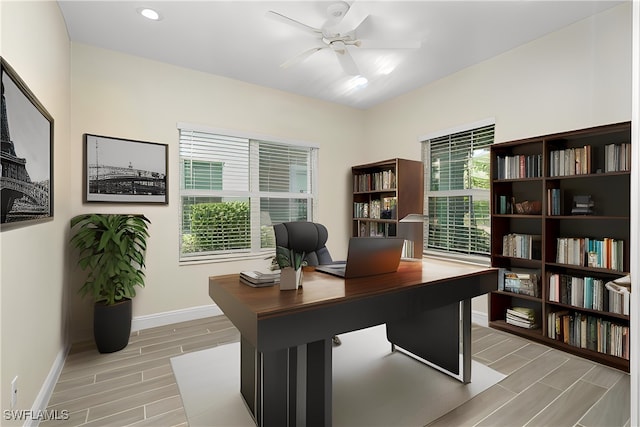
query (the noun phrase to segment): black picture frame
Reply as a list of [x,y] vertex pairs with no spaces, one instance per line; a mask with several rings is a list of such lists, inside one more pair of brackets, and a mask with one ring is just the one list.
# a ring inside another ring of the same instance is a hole
[[0,57],[1,106],[0,125],[1,161],[0,188],[1,188],[0,231],[53,219],[53,165],[54,121],[52,117],[16,72],[3,57]]
[[83,190],[85,203],[139,203],[168,204],[168,145],[164,144],[91,134],[85,133],[83,137],[84,166]]

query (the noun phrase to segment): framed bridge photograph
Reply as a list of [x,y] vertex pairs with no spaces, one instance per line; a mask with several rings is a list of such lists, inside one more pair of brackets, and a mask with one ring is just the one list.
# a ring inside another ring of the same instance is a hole
[[84,134],[84,202],[138,203],[155,203],[168,204],[167,191],[168,146],[163,144],[88,134]]
[[0,184],[1,198],[0,229],[4,230],[18,226],[24,226],[51,219],[53,215],[53,118],[42,105],[15,71],[4,59],[0,57],[1,105],[0,129],[1,155]]

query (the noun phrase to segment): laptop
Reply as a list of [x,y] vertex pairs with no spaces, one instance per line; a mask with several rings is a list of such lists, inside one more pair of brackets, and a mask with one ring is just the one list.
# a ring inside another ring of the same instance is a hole
[[349,241],[347,260],[346,262],[339,262],[332,264],[316,266],[316,271],[326,273],[347,279],[396,272],[399,265],[403,249],[404,239],[396,238],[356,237],[352,237]]

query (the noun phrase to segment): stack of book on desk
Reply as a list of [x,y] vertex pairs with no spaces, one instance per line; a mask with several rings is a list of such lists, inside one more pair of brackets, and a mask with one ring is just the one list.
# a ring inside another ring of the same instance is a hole
[[245,284],[254,287],[262,287],[271,286],[279,283],[280,279],[280,270],[269,272],[270,273],[265,272],[255,271],[244,271],[240,273],[240,281]]
[[530,308],[520,307],[514,307],[510,309],[507,309],[506,316],[506,323],[517,326],[529,329],[534,329],[538,327],[536,322],[534,310]]

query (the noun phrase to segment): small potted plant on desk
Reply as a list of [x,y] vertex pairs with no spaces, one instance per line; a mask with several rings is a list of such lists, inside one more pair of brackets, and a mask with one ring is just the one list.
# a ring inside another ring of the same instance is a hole
[[127,346],[131,331],[132,309],[132,299],[136,294],[136,286],[144,287],[144,275],[146,240],[149,236],[148,231],[149,220],[144,215],[122,214],[83,214],[72,218],[70,224],[75,231],[72,236],[70,242],[79,252],[79,265],[82,270],[88,270],[88,276],[78,292],[83,295],[92,295],[94,302],[94,337],[99,353],[109,353],[118,351]]
[[276,255],[274,259],[275,262],[281,271],[280,280],[280,290],[295,290],[302,286],[303,279],[302,268],[306,263],[305,256],[307,255],[303,252],[301,253],[290,249],[278,246],[276,248]]

